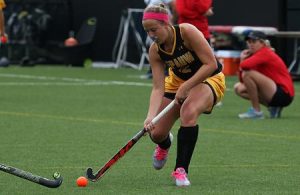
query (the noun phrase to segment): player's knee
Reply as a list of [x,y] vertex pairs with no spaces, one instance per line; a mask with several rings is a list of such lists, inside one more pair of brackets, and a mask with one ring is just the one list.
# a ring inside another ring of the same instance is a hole
[[150,137],[153,142],[157,144],[162,142],[166,137],[166,135],[161,132],[157,131],[153,131],[150,133]]
[[234,86],[234,91],[238,96],[241,92],[241,83],[239,82],[240,83],[236,83]]
[[251,81],[255,79],[257,74],[257,71],[251,70],[247,70],[249,71],[245,71],[244,70],[243,75],[242,77],[244,82],[247,82],[251,80]]
[[180,117],[182,127],[183,126],[194,126],[197,122],[198,114],[198,110],[194,109],[196,108],[194,107],[191,106],[191,107],[183,109],[181,112]]

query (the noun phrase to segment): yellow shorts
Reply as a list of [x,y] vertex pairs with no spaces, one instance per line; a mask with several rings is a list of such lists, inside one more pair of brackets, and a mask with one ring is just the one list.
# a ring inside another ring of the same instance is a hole
[[[209,85],[213,92],[215,97],[215,104],[222,100],[222,99],[224,96],[225,91],[226,87],[225,82],[225,77],[223,73],[221,72],[219,73],[206,79],[206,80],[202,82],[205,83]],[[185,81],[181,79],[173,73],[174,72],[170,70],[169,72],[169,76],[165,78],[165,92],[170,93],[176,93],[177,90],[181,84],[185,82]]]

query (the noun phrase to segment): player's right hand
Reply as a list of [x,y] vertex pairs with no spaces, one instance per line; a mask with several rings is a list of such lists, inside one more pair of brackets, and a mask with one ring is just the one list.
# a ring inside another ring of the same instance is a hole
[[154,124],[152,122],[153,118],[147,117],[145,121],[144,122],[144,127],[147,132],[149,132],[153,130],[154,128]]

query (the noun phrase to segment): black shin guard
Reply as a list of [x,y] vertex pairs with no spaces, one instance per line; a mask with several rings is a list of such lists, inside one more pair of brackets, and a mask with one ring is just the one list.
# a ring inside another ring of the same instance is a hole
[[169,148],[171,146],[171,142],[169,134],[168,135],[168,136],[165,140],[158,144],[160,148],[165,149],[165,150]]
[[165,150],[169,148],[171,145],[171,143],[170,134],[168,134],[167,138],[161,142],[159,143],[155,142],[152,138],[150,133],[150,137],[152,141],[153,142],[158,144],[160,148],[165,149]]
[[199,128],[197,124],[196,126],[190,127],[183,127],[181,126],[178,132],[177,139],[177,156],[175,170],[179,167],[183,167],[188,174],[188,170],[191,158],[197,141]]

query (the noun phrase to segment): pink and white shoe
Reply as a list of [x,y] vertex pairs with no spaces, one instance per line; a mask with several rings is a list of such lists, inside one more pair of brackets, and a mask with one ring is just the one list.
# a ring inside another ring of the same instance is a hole
[[[154,152],[153,157],[153,167],[158,170],[162,168],[165,164],[167,160],[168,154],[168,149],[163,149],[158,146],[160,145],[157,145]],[[170,137],[171,143],[173,139],[173,136],[171,133],[169,135]]]
[[187,177],[187,173],[186,173],[184,168],[180,167],[178,168],[174,171],[172,172],[172,176],[175,181],[176,186],[181,187],[190,186],[191,184]]

